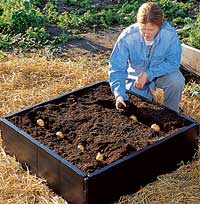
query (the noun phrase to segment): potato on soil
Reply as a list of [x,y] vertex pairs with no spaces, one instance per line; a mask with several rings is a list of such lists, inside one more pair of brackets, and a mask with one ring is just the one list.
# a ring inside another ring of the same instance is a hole
[[155,131],[155,132],[159,132],[160,130],[160,126],[156,124],[152,124],[151,127],[151,129]]
[[136,123],[134,122],[138,122],[137,117],[134,115],[132,115],[129,117],[132,121],[132,122]]
[[103,160],[103,154],[102,154],[99,152],[98,151],[96,158],[96,160],[101,161]]
[[64,138],[64,134],[60,131],[56,132],[56,135],[60,137],[60,138]]
[[78,144],[77,148],[81,151],[84,151],[85,149],[83,145],[82,144]]
[[40,119],[39,119],[36,121],[37,123],[40,127],[44,127],[45,125],[44,120]]

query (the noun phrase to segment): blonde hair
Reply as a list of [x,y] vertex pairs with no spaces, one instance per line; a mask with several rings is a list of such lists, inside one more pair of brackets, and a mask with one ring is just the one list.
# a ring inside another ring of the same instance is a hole
[[159,27],[161,27],[163,23],[164,19],[162,10],[158,4],[154,2],[145,2],[147,3],[142,4],[139,9],[137,15],[137,22],[142,24],[151,23],[157,25]]

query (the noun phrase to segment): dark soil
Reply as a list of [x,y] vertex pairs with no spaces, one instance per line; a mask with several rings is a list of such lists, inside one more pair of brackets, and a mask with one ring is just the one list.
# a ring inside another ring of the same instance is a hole
[[186,84],[190,82],[194,82],[198,84],[200,84],[200,76],[188,71],[184,69],[181,69],[181,71],[185,78],[185,82]]
[[[67,160],[71,162],[85,172],[90,173],[99,168],[107,165],[114,161],[127,155],[132,152],[140,150],[153,143],[175,132],[179,129],[189,124],[189,122],[172,111],[168,110],[146,101],[131,94],[129,95],[130,99],[127,108],[123,113],[116,110],[114,98],[107,83],[103,83],[94,87],[85,89],[80,92],[70,94],[62,100],[58,99],[53,102],[38,106],[22,113],[17,114],[9,118],[12,123],[32,136]],[[160,132],[153,131],[150,127],[154,122],[162,128]],[[42,118],[46,125],[43,127],[38,126],[36,120]],[[97,161],[96,157],[98,152],[103,153],[103,161]],[[134,114],[139,121],[135,123],[129,117]],[[56,135],[56,131],[61,131],[64,135],[64,139]],[[78,147],[80,143],[86,148],[82,152]]]

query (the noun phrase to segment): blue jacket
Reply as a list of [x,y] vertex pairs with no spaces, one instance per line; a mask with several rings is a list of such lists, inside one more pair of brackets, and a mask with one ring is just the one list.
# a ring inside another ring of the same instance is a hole
[[[139,28],[137,23],[129,26],[120,34],[115,45],[109,60],[109,81],[112,91],[116,97],[121,96],[126,100],[128,100],[128,97],[126,93],[127,89],[131,90],[141,95],[146,96],[149,89],[155,89],[154,80],[158,77],[177,71],[179,69],[182,50],[178,35],[175,29],[168,23],[164,22],[159,31],[157,35],[155,36],[153,45],[150,51],[146,45],[143,38],[140,33]],[[132,85],[137,77],[137,75],[145,71],[148,76],[148,82],[141,91]]]

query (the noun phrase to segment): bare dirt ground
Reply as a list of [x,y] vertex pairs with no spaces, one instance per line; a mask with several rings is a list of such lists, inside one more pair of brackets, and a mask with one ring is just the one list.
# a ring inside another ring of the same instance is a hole
[[87,57],[94,56],[98,57],[99,56],[100,58],[105,57],[108,59],[110,54],[117,39],[122,29],[120,28],[111,28],[109,29],[100,31],[96,31],[85,33],[80,35],[82,39],[77,40],[73,40],[67,43],[63,46],[63,51],[60,56],[63,58],[68,59],[66,58],[74,59],[78,57],[79,56],[83,56]]

